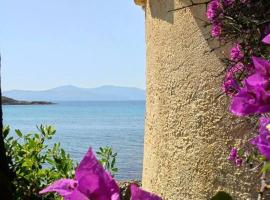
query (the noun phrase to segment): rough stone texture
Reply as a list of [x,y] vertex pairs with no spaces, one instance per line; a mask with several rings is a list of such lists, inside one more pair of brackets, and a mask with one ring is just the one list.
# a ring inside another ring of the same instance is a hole
[[246,171],[238,170],[226,160],[230,147],[247,141],[251,127],[247,120],[237,119],[230,115],[228,111],[228,102],[225,96],[220,96],[220,87],[222,76],[217,76],[224,68],[216,54],[210,52],[209,44],[205,40],[207,31],[202,26],[202,21],[196,17],[204,18],[205,5],[198,6],[173,12],[167,11],[190,4],[187,0],[148,0],[146,4],[146,32],[147,54],[147,98],[143,180],[142,184],[145,189],[159,194],[166,200],[200,200],[209,199],[218,191],[225,191],[233,195],[234,199],[246,200],[255,199],[256,189],[256,175]]

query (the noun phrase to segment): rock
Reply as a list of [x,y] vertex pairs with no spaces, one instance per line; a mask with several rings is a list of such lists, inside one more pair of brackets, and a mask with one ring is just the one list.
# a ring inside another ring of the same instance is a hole
[[50,105],[55,103],[44,101],[22,101],[13,99],[8,97],[2,96],[2,105]]

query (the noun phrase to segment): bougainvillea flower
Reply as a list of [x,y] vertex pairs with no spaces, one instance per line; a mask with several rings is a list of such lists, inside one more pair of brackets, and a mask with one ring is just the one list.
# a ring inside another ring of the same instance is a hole
[[235,160],[235,164],[237,167],[241,167],[243,162],[244,161],[240,158],[238,158]]
[[[116,182],[112,177],[103,167],[96,158],[91,148],[89,148],[88,152],[80,163],[75,173],[75,180],[71,179],[61,179],[56,181],[41,191],[40,190],[40,194],[43,194],[51,192],[55,192],[64,197],[64,200],[120,200],[120,191],[118,186]],[[131,193],[132,197],[131,200],[163,200],[159,197],[151,193],[145,191],[141,189],[134,185],[131,185]]]
[[213,0],[208,4],[207,9],[207,13],[206,11],[207,18],[211,21],[213,21],[215,17],[217,17],[219,11],[221,7],[221,4],[219,0]]
[[239,93],[232,98],[231,108],[231,112],[239,116],[245,116],[251,114],[261,114],[265,113],[270,112],[270,93],[269,89],[270,81],[270,62],[261,58],[253,57],[253,61],[255,69],[255,73],[247,78],[244,82],[244,87],[240,89]]
[[116,182],[108,172],[104,170],[103,166],[99,163],[99,162],[90,148],[88,152],[85,156],[76,170],[75,175],[76,180],[78,180],[78,190],[85,194],[89,199],[94,200],[118,200],[120,199],[119,195],[120,191],[118,186]]
[[51,192],[56,192],[60,195],[64,197],[65,200],[120,200],[120,191],[118,185],[108,172],[104,170],[103,166],[99,162],[96,158],[91,148],[90,147],[88,151],[76,170],[75,176],[75,180],[62,179],[55,182],[40,192],[40,194]]
[[237,61],[241,60],[244,56],[244,53],[242,52],[242,48],[240,44],[238,43],[236,44],[231,48],[230,53],[230,59],[233,61]]
[[269,160],[270,160],[270,132],[267,127],[270,123],[270,118],[262,117],[260,119],[260,124],[259,135],[251,141],[252,144],[256,146],[262,155]]
[[259,134],[262,135],[266,135],[270,134],[269,128],[270,122],[270,117],[260,117],[260,118],[259,122],[260,120]]
[[233,78],[229,76],[226,76],[224,82],[222,84],[222,91],[227,94],[227,95],[231,97],[235,95],[236,94],[239,87],[236,80]]
[[260,87],[255,87],[248,85],[247,80],[246,83],[244,87],[239,91],[239,93],[232,98],[231,108],[230,109],[232,113],[238,116],[244,116],[252,114],[260,114],[270,112],[270,93],[265,90],[264,88]]
[[255,69],[255,73],[257,73],[263,76],[267,76],[266,78],[270,79],[270,61],[260,58],[256,57],[252,57],[252,58],[254,65]]
[[235,148],[232,148],[228,158],[228,160],[233,161],[237,158],[237,154],[238,152],[237,148],[233,147]]
[[262,42],[267,43],[265,44],[270,44],[270,34],[267,35],[267,36],[263,38]]
[[221,34],[222,29],[220,24],[213,24],[211,31],[212,38],[213,37],[218,38]]
[[44,194],[50,192],[55,192],[62,196],[66,199],[69,199],[75,188],[77,187],[78,183],[78,182],[72,179],[59,179],[49,186],[41,191],[40,190],[40,194]]
[[138,187],[134,184],[131,184],[130,188],[131,190],[131,200],[163,200],[160,197],[152,193],[148,192],[145,191]]
[[224,80],[222,84],[222,91],[227,94],[227,95],[231,97],[238,93],[239,89],[240,89],[239,85],[236,80],[235,78],[235,74],[236,74],[243,71],[244,67],[243,63],[240,62],[230,68],[227,72],[225,76]]

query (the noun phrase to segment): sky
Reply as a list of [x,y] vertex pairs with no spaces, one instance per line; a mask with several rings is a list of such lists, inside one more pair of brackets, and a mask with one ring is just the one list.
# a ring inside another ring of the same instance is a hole
[[52,88],[65,85],[74,85],[87,88],[96,87],[103,85],[113,85],[145,88],[145,48],[144,25],[144,11],[135,5],[133,0],[110,0],[106,1],[94,0],[0,0],[0,49],[2,57],[2,90],[20,89],[27,90],[40,90]]

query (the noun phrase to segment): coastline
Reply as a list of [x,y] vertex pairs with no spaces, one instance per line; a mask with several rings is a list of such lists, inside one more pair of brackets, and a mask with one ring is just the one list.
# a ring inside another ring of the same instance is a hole
[[51,105],[56,104],[56,103],[45,101],[26,101],[16,100],[8,97],[2,96],[2,105]]

